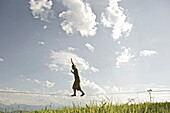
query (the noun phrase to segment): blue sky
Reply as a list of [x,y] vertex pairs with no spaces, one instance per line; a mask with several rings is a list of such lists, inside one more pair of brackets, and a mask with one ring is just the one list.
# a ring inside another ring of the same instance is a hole
[[[69,104],[70,101],[77,101],[79,102],[93,98],[86,96],[82,98],[70,98],[69,95],[73,93],[71,88],[74,79],[71,73],[71,65],[70,58],[72,58],[79,70],[82,88],[87,94],[105,94],[114,92],[139,91],[145,91],[150,88],[154,90],[170,90],[170,84],[169,69],[170,63],[168,50],[170,50],[169,41],[170,31],[170,13],[170,2],[167,0],[142,0],[144,1],[137,0],[133,1],[127,0],[98,0],[97,2],[93,0],[39,0],[14,0],[5,0],[0,2],[0,79],[0,90],[36,92],[41,93],[56,93],[62,96],[66,95],[62,104]],[[45,100],[46,97],[37,98],[36,96],[27,98],[22,95],[13,95],[13,98],[8,95],[0,94],[0,99],[3,104],[19,103],[32,104],[52,103],[59,104],[61,100],[56,97],[49,97]],[[154,97],[158,101],[168,100],[170,96],[169,92],[166,92],[161,95],[155,94]],[[148,93],[144,96],[139,96],[139,101],[148,100]],[[120,99],[124,100],[128,99],[126,95],[123,95]],[[96,96],[95,99],[100,100],[101,96]],[[136,96],[131,94],[128,98],[132,98]],[[16,96],[22,96],[21,100]]]

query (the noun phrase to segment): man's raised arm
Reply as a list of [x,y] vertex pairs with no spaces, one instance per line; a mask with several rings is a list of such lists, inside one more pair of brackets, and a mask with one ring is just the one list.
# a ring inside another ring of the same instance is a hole
[[72,57],[71,60],[72,65],[74,65],[73,60],[72,62]]

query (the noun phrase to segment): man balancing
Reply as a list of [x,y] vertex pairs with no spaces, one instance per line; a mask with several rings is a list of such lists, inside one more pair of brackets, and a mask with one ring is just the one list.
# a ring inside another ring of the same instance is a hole
[[[76,90],[80,91],[82,93],[81,96],[84,96],[85,94],[82,90],[80,86],[80,78],[78,73],[78,69],[77,69],[75,64],[73,62],[71,57],[72,69],[74,69],[70,71],[74,74],[74,76],[75,80],[72,88],[74,90],[74,94],[70,96],[73,96],[71,97],[76,96]],[[73,72],[73,70],[74,70],[74,71]]]

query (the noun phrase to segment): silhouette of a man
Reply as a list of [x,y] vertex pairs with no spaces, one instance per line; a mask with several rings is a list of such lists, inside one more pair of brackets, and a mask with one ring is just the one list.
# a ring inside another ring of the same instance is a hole
[[74,75],[75,80],[72,88],[74,92],[74,94],[70,96],[76,96],[76,90],[80,91],[82,93],[81,96],[84,96],[85,94],[82,90],[80,86],[80,78],[78,73],[78,69],[77,69],[75,64],[73,62],[71,57],[72,68],[74,71],[71,70],[71,71]]

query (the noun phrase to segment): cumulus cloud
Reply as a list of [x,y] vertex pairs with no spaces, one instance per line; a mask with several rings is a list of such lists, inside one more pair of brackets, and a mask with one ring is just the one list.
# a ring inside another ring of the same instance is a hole
[[127,22],[126,23],[127,15],[126,17],[125,12],[123,8],[118,5],[118,2],[122,1],[120,0],[109,0],[109,5],[101,15],[101,22],[104,26],[105,27],[112,28],[112,36],[114,39],[118,39],[124,34],[125,37],[129,36],[129,34],[132,28],[132,24],[131,24]]
[[129,62],[130,60],[131,59],[136,56],[134,54],[133,56],[130,52],[130,48],[126,48],[124,47],[122,48],[123,52],[115,59],[117,60],[116,64],[118,67],[123,63]]
[[59,51],[51,51],[50,57],[51,59],[51,63],[47,64],[47,65],[51,71],[59,71],[70,70],[71,66],[71,61],[70,59],[72,58],[74,63],[76,64],[80,72],[83,72],[88,70],[93,72],[97,72],[100,70],[95,67],[91,66],[90,65],[88,61],[87,61],[83,58],[72,52],[77,49],[76,48],[68,47],[68,49]]
[[84,59],[75,54],[70,51],[66,51],[62,50],[64,51],[54,52],[56,51],[51,51],[51,53],[50,58],[52,59],[52,63],[46,65],[50,68],[50,70],[54,71],[58,71],[58,70],[62,71],[63,70],[70,69],[71,65],[70,57],[71,58],[72,58],[74,63],[77,65],[80,71],[84,71],[89,69],[89,63]]
[[52,9],[53,2],[51,1],[53,0],[30,0],[29,5],[30,3],[30,9],[32,12],[32,16],[33,14],[34,18],[39,18],[44,21],[50,21],[47,19],[51,18],[55,17],[54,16]]
[[95,48],[91,45],[91,44],[87,43],[84,45],[92,52],[93,52]]
[[105,93],[104,89],[95,83],[90,81],[90,80],[85,79],[87,78],[82,78],[81,76],[81,85],[82,85],[84,90],[89,94],[105,94]]
[[96,15],[93,13],[91,8],[89,4],[85,2],[82,1],[84,0],[63,0],[63,5],[69,10],[63,12],[59,14],[59,17],[64,19],[62,23],[61,24],[62,29],[67,33],[65,34],[72,34],[77,31],[80,32],[81,35],[84,36],[88,37],[89,36],[94,36],[96,33],[97,28],[96,26],[97,24],[96,19]]
[[0,59],[0,62],[4,61],[1,57]]
[[34,79],[34,83],[40,84],[41,86],[49,88],[53,87],[55,83],[53,82],[47,81],[49,80],[43,81],[43,82],[36,79]]
[[156,51],[150,50],[144,50],[140,52],[140,56],[148,56],[158,53]]

